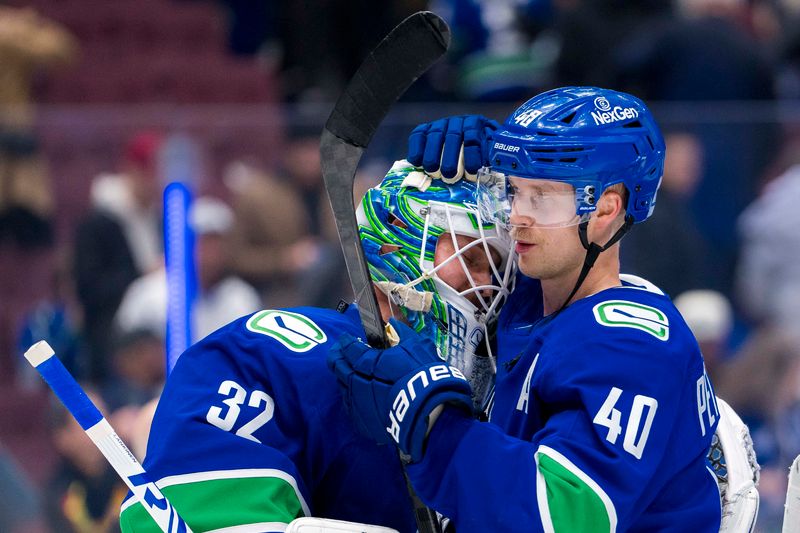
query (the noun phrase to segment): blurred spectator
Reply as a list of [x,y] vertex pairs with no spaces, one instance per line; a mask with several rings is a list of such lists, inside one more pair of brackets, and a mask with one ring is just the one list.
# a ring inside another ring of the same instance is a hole
[[[768,425],[770,433],[774,433],[780,414],[798,399],[797,383],[800,369],[800,347],[794,337],[779,329],[769,326],[756,329],[722,372],[715,384],[716,393],[730,404],[753,429]],[[766,437],[760,440],[756,439],[756,449],[764,455],[763,461],[769,463],[777,458],[776,445],[773,437],[768,437],[769,444]]]
[[787,470],[793,459],[800,451],[800,405],[798,395],[800,388],[800,343],[798,339],[775,327],[764,325],[756,330],[719,374],[714,383],[716,394],[726,400],[737,412],[749,427],[762,469],[759,490],[761,500],[758,523],[760,531],[779,531],[781,527],[786,490]]
[[319,143],[319,131],[308,132],[291,137],[283,153],[282,164],[282,178],[293,186],[299,194],[308,218],[310,234],[318,238],[329,239],[337,235],[331,224],[333,221],[324,186],[321,170]]
[[325,307],[335,306],[341,297],[341,286],[346,285],[345,278],[346,271],[334,220],[322,177],[321,168],[318,131],[314,131],[310,135],[306,133],[297,134],[290,138],[283,160],[283,178],[293,185],[299,193],[309,222],[309,239],[306,239],[306,249],[295,246],[289,258],[291,267],[302,290],[302,297],[305,305]]
[[800,250],[800,213],[796,204],[800,194],[800,138],[786,145],[782,165],[785,171],[777,177],[768,182],[761,194],[749,205],[739,218],[738,227],[741,240],[741,248],[737,272],[737,285],[740,308],[754,321],[778,326],[800,337],[800,323],[797,318],[800,314]]
[[[195,262],[197,270],[198,293],[192,307],[192,342],[199,340],[232,320],[261,309],[261,300],[256,290],[244,281],[231,273],[230,233],[234,223],[233,211],[221,201],[210,197],[201,197],[194,201],[189,213],[189,223],[195,233]],[[116,316],[116,326],[123,333],[144,329],[164,338],[166,329],[167,291],[166,271],[163,267],[134,281],[125,293]]]
[[552,21],[552,2],[544,0],[436,0],[431,3],[431,9],[448,21],[452,32],[452,46],[445,60],[454,66],[454,91],[461,99],[473,101],[515,101],[536,93],[551,82],[550,72],[558,51],[554,31],[544,31]]
[[339,246],[335,225],[330,209],[321,174],[318,136],[307,135],[293,138],[285,149],[280,177],[275,177],[240,163],[231,164],[225,180],[231,190],[237,221],[233,236],[235,270],[261,290],[264,303],[271,308],[299,305],[334,306],[342,296],[342,287],[346,287],[344,263]]
[[739,110],[741,102],[768,101],[774,98],[774,71],[759,43],[750,36],[748,24],[748,3],[743,0],[682,0],[677,3],[679,16],[656,26],[639,26],[637,35],[614,50],[619,78],[616,85],[649,101],[681,101],[699,103],[692,132],[698,137],[703,150],[704,162],[700,180],[689,204],[698,228],[705,238],[708,246],[707,254],[715,260],[709,263],[709,273],[702,286],[730,293],[733,285],[733,270],[737,249],[734,220],[755,194],[757,180],[775,152],[777,130],[766,113],[751,110],[745,121],[732,121],[730,113]]
[[23,354],[35,343],[44,339],[52,346],[59,358],[72,375],[80,378],[84,377],[86,363],[83,358],[78,328],[80,318],[74,303],[74,289],[66,261],[58,259],[52,271],[51,286],[47,297],[35,302],[33,306],[25,315],[17,336],[16,384],[23,389],[38,390],[46,386],[36,370],[24,359]]
[[783,17],[785,32],[779,46],[778,54],[779,60],[779,68],[777,84],[778,95],[784,98],[800,99],[800,3],[794,2],[784,2],[780,5],[786,12]]
[[91,193],[92,210],[77,228],[74,252],[74,272],[78,298],[83,308],[84,318],[84,333],[89,351],[89,377],[97,383],[106,376],[110,334],[114,315],[128,285],[139,276],[157,269],[162,264],[161,197],[161,185],[157,172],[158,153],[163,140],[157,133],[145,132],[134,136],[126,146],[119,174],[101,174],[93,181]]
[[284,307],[299,303],[298,287],[293,278],[304,261],[314,260],[314,246],[309,236],[309,222],[300,196],[292,185],[242,162],[233,162],[226,170],[225,182],[232,192],[232,205],[235,212],[235,225],[232,237],[234,269],[259,290],[267,307]]
[[[255,1],[249,0],[216,0],[224,8],[228,34],[228,51],[237,56],[259,55],[260,64],[270,71],[280,69],[281,86],[286,100],[324,102],[334,101],[368,52],[398,23],[407,16],[428,7],[428,0],[386,0],[379,2],[364,0],[314,0],[299,2],[292,0]],[[411,92],[418,92],[424,81],[411,88]]]
[[111,354],[111,366],[109,378],[101,390],[110,413],[127,406],[140,407],[159,395],[165,378],[166,358],[163,338],[150,330],[140,329],[116,334]]
[[[143,462],[146,452],[150,430],[159,398],[155,398],[136,410],[130,422],[125,428],[127,435],[125,439],[129,444],[129,448],[139,461]],[[118,418],[115,418],[115,427],[124,426],[117,423]]]
[[40,16],[32,9],[0,6],[0,138],[0,241],[10,237],[21,247],[48,245],[53,241],[52,219],[54,206],[52,186],[48,172],[40,153],[39,142],[34,132],[34,107],[30,90],[34,77],[38,70],[71,60],[76,52],[76,43],[72,36],[61,26]]
[[727,297],[717,291],[696,289],[681,293],[674,300],[674,304],[680,312],[699,344],[707,370],[713,382],[719,377],[720,367],[725,364],[728,357],[727,350],[728,341],[733,327],[733,310],[730,302]]
[[17,466],[10,455],[2,448],[0,448],[0,495],[0,531],[8,533],[43,533],[48,530],[43,522],[40,502],[37,492],[25,475]]
[[[53,531],[68,533],[90,533],[118,531],[119,506],[128,490],[111,467],[77,422],[61,404],[53,398],[53,405],[50,415],[50,426],[54,445],[59,457],[59,463],[46,488],[46,501],[48,520]],[[103,402],[95,392],[84,387],[89,397],[102,412],[108,412]]]
[[655,101],[766,100],[773,98],[773,70],[757,41],[749,35],[747,2],[743,0],[678,0],[675,16],[652,24],[638,27],[638,33],[628,41],[618,43],[614,51],[619,83],[634,90],[644,98]]
[[[394,11],[401,2],[377,2],[366,0],[330,0],[306,2],[289,1],[283,1],[283,16],[279,29],[283,45],[284,63],[282,78],[287,97],[291,100],[304,101],[334,101],[356,70],[365,56],[404,16],[398,16]],[[296,28],[305,28],[305,32],[298,32]]]
[[640,45],[637,41],[643,33],[650,39],[655,31],[673,17],[671,0],[608,0],[601,2],[586,0],[552,0],[555,9],[553,27],[558,38],[559,49],[554,68],[554,86],[573,85],[593,85],[618,88],[620,71],[619,53],[641,53]]
[[674,133],[666,135],[667,152],[663,178],[656,200],[657,207],[647,224],[636,225],[625,238],[626,245],[623,249],[621,260],[623,270],[644,277],[673,297],[687,290],[703,287],[707,272],[707,246],[697,229],[695,220],[688,207],[688,203],[697,186],[701,174],[703,157],[702,148],[698,139],[689,133]]

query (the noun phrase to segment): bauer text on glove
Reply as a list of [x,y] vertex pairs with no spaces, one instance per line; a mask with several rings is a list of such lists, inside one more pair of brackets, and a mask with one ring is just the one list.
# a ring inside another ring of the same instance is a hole
[[462,373],[439,359],[432,341],[421,337],[405,325],[392,321],[401,338],[399,345],[385,350],[375,349],[349,335],[343,335],[330,350],[327,361],[342,389],[345,405],[356,426],[361,432],[379,442],[395,442],[402,452],[410,456],[413,462],[421,459],[428,430],[428,417],[437,406],[450,403],[472,412],[471,388]]

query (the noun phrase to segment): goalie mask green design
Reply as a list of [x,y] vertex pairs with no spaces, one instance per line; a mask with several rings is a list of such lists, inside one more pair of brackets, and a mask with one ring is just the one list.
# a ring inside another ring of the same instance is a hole
[[[476,206],[476,185],[464,179],[452,185],[433,180],[405,161],[399,161],[393,166],[380,185],[367,191],[357,210],[360,237],[372,279],[388,297],[393,309],[399,309],[403,319],[417,331],[433,340],[441,358],[462,371],[470,379],[477,407],[481,405],[493,382],[493,359],[488,348],[488,333],[493,326],[501,306],[511,289],[515,272],[512,250],[513,244],[505,230],[482,218]],[[440,274],[454,267],[461,268],[455,276],[465,280],[462,286],[454,287],[445,282]],[[488,261],[488,268],[473,272],[477,252]],[[439,264],[435,264],[437,245],[455,252],[448,257],[439,257]]]

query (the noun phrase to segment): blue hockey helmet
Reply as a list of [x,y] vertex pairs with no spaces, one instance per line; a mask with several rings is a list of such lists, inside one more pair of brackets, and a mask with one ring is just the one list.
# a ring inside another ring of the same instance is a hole
[[624,184],[628,192],[627,214],[637,223],[645,220],[652,214],[664,167],[665,145],[662,135],[651,113],[641,100],[626,93],[594,87],[566,87],[545,92],[531,99],[514,111],[494,135],[490,151],[491,171],[504,175],[525,178],[558,180],[570,184],[575,188],[576,215],[581,216],[595,211],[597,198],[607,187],[619,183]]
[[[488,333],[512,287],[515,271],[512,242],[507,232],[492,221],[483,220],[476,204],[477,189],[475,183],[464,180],[451,184],[432,179],[406,161],[398,161],[378,186],[367,191],[356,210],[360,238],[372,280],[406,322],[436,344],[440,357],[463,372],[471,382],[476,406],[481,404],[493,374],[481,366],[491,362],[491,358],[475,356],[490,354]],[[462,282],[456,287],[449,285],[455,276]]]

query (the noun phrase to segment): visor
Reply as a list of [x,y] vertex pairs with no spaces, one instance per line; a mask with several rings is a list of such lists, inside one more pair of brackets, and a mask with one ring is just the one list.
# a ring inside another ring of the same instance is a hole
[[482,217],[502,225],[507,228],[518,226],[548,228],[559,228],[577,225],[583,218],[577,214],[580,203],[585,201],[586,188],[578,195],[573,185],[565,182],[549,179],[534,179],[511,176],[485,167],[478,171],[478,206]]

